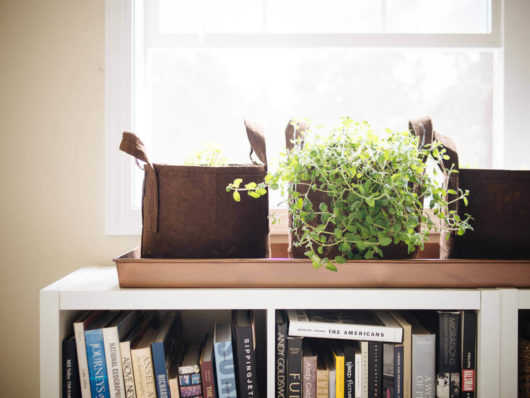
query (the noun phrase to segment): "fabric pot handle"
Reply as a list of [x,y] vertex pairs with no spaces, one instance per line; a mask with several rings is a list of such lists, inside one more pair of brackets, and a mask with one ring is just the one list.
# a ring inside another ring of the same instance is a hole
[[266,144],[262,127],[256,123],[245,120],[244,122],[248,138],[251,148],[249,156],[252,163],[257,164],[252,158],[252,154],[255,153],[259,160],[267,167]]
[[[434,141],[441,143],[446,150],[446,155],[448,155],[448,159],[444,159],[440,162],[440,166],[446,179],[448,178],[447,185],[447,189],[454,190],[457,194],[447,194],[447,200],[450,202],[456,199],[458,195],[458,191],[460,187],[459,177],[459,173],[451,173],[448,177],[448,170],[454,165],[455,170],[459,171],[459,162],[457,150],[454,141],[450,138],[433,130],[430,116],[409,121],[409,128],[415,135],[419,137],[419,144],[420,150],[425,145],[432,143]],[[452,250],[455,233],[451,231],[449,240],[444,239],[443,233],[440,238],[440,258],[445,259],[450,258]],[[449,210],[459,211],[459,202],[455,201],[448,206]]]
[[303,140],[305,133],[308,129],[308,125],[306,122],[300,121],[294,119],[290,119],[285,129],[285,133],[286,149],[291,150],[294,146],[293,140],[301,138],[301,145],[303,145]]
[[[143,207],[147,206],[151,207],[150,212],[153,216],[143,220],[143,224],[144,228],[158,232],[159,222],[159,188],[158,173],[155,167],[149,160],[145,146],[141,140],[133,133],[124,131],[122,135],[122,140],[119,149],[128,154],[133,156],[138,166],[145,171],[143,195],[147,193],[150,197],[147,202],[144,201],[142,205],[142,219],[144,212]],[[140,160],[150,167],[141,167],[137,160]]]
[[153,169],[153,164],[149,160],[147,155],[147,151],[143,142],[133,133],[126,131],[124,131],[122,135],[122,140],[119,147],[120,150],[134,157],[137,162],[138,166],[142,169],[144,169],[138,164],[138,160],[142,161],[149,165]]

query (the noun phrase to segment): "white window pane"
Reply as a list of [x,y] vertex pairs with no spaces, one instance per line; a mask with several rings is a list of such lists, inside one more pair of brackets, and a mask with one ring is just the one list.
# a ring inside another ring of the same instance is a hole
[[267,31],[273,33],[345,33],[368,32],[379,32],[381,28],[381,9],[380,0],[326,0],[267,0]]
[[489,14],[491,0],[445,0],[441,1],[429,0],[386,0],[387,13],[386,17],[387,31],[394,33],[490,33]]
[[[263,0],[159,0],[159,28],[161,34],[174,33],[255,33],[263,31]],[[150,13],[153,9],[152,4],[148,0],[146,4]]]
[[[366,51],[350,49],[273,49],[262,50],[228,49],[206,50],[161,48],[148,51],[146,103],[146,127],[144,133],[154,162],[181,164],[208,142],[220,144],[233,163],[248,163],[249,146],[243,124],[244,118],[261,121],[265,128],[269,161],[273,160],[284,147],[284,127],[292,116],[308,118],[332,126],[343,116],[350,116],[357,120],[366,120],[379,129],[390,128],[402,130],[407,128],[408,119],[428,115],[432,117],[436,131],[454,138],[459,152],[461,166],[491,167],[492,152],[493,74],[493,53],[489,51],[448,51],[434,50]],[[281,198],[277,195],[271,198],[271,206],[276,207]]]

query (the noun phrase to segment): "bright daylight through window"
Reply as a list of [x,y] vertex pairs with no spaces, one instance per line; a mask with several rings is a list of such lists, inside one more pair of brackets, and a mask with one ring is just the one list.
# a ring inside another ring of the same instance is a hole
[[[225,0],[156,0],[134,2],[134,55],[132,128],[148,145],[153,161],[163,163],[182,163],[209,142],[219,144],[232,162],[247,162],[249,150],[243,123],[244,118],[260,121],[265,130],[269,159],[274,159],[285,144],[283,132],[289,118],[294,116],[334,126],[342,116],[368,121],[376,128],[405,129],[410,118],[428,115],[432,117],[435,129],[453,138],[458,148],[462,166],[491,167],[495,164],[494,142],[498,120],[497,101],[500,45],[495,34],[495,0],[452,0],[438,1],[416,0]],[[138,171],[132,173],[132,206],[139,209],[143,174]],[[277,207],[281,197],[271,197],[270,207]]]

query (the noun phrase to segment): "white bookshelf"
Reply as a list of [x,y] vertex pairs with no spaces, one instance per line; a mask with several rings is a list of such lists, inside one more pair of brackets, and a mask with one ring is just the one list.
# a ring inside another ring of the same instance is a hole
[[[257,309],[266,324],[267,358],[267,385],[268,397],[274,397],[274,340],[275,310],[280,309],[301,308],[324,309],[428,309],[479,310],[478,325],[478,376],[477,385],[479,398],[515,397],[517,388],[516,371],[515,376],[515,388],[502,380],[506,372],[502,372],[503,363],[517,362],[517,350],[507,343],[503,333],[508,329],[517,330],[517,318],[508,317],[502,312],[509,307],[508,292],[518,292],[514,289],[395,289],[391,288],[369,289],[354,289],[342,288],[324,289],[304,288],[218,289],[213,288],[203,289],[190,288],[170,289],[120,289],[115,267],[93,267],[80,269],[41,290],[40,301],[40,385],[41,397],[61,397],[61,342],[68,332],[74,315],[80,310],[105,309],[166,309],[189,310],[186,316],[197,318],[199,325],[227,315],[231,309]],[[521,291],[518,300],[530,308],[530,291]],[[501,353],[506,347],[510,348],[508,359],[502,361]]]

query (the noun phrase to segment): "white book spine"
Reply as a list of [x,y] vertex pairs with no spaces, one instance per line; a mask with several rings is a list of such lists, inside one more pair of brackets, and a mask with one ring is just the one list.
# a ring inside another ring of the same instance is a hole
[[355,355],[355,397],[358,398],[362,398],[362,379],[363,375],[362,354],[361,352],[356,352]]
[[105,352],[110,393],[110,398],[125,398],[125,394],[122,368],[121,363],[120,344],[118,332],[118,328],[116,326],[112,327],[103,328],[103,337]]
[[412,337],[412,394],[413,397],[434,397],[436,392],[435,389],[435,334],[413,334]]
[[122,369],[124,381],[124,385],[125,393],[126,398],[136,398],[136,391],[134,381],[134,377],[132,363],[130,347],[130,341],[120,342],[120,349]]
[[362,364],[361,387],[361,397],[364,398],[368,398],[368,342],[364,341],[361,344]]
[[383,342],[402,343],[403,333],[402,328],[398,326],[394,327],[371,325],[363,325],[339,323],[321,322],[306,320],[298,320],[291,310],[288,311],[289,321],[289,336],[296,336],[348,340],[358,340]]
[[91,398],[91,393],[87,357],[85,341],[84,324],[83,322],[74,322],[74,331],[76,343],[76,348],[78,360],[79,375],[80,377],[81,394],[82,398]]

